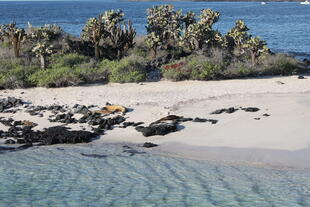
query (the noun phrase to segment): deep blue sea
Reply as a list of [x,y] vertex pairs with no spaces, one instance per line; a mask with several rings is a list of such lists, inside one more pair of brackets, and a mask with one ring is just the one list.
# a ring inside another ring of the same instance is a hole
[[[267,41],[271,49],[275,52],[281,52],[292,53],[301,56],[310,56],[310,5],[302,5],[297,2],[287,2],[269,3],[266,5],[262,5],[258,2],[164,2],[174,4],[176,8],[185,11],[191,10],[197,13],[202,9],[209,8],[220,11],[221,15],[220,21],[214,26],[224,34],[233,26],[235,21],[239,19],[243,19],[249,27],[254,35],[260,36]],[[126,18],[132,20],[139,34],[145,33],[146,15],[146,9],[163,2],[137,2],[115,1],[86,1],[31,1],[33,2],[0,1],[0,24],[16,21],[21,26],[25,27],[28,21],[37,26],[47,24],[58,24],[63,27],[65,31],[78,36],[88,18],[93,17],[106,10],[111,9],[121,9],[125,12]]]

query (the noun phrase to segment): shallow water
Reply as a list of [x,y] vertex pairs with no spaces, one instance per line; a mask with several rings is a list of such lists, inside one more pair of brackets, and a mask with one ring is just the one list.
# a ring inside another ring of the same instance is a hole
[[[36,206],[97,207],[108,206],[170,206],[217,206],[228,207],[239,206],[267,207],[271,206],[278,207],[310,207],[310,172],[294,170],[283,170],[218,164],[205,161],[198,161],[152,155],[148,153],[142,153],[142,149],[134,147],[129,149],[117,144],[92,145],[60,146],[33,148],[21,151],[0,153],[0,207],[23,206],[21,207]],[[99,154],[99,157],[90,157],[82,156],[81,152],[87,155]],[[134,154],[129,150],[136,150],[141,153]]]
[[[219,30],[225,34],[234,24],[237,19],[243,19],[249,27],[254,35],[260,36],[267,41],[270,48],[276,52],[286,52],[305,57],[310,57],[310,5],[302,5],[297,2],[275,2],[262,5],[258,2],[164,2],[167,3],[172,3],[176,8],[185,11],[191,10],[199,14],[200,9],[210,8],[221,12],[221,18],[214,28]],[[103,0],[101,1],[39,1],[27,2],[23,1],[19,2],[13,1],[0,1],[0,24],[16,21],[18,25],[25,27],[29,21],[36,26],[40,26],[46,24],[58,24],[63,27],[65,31],[78,36],[88,18],[93,17],[106,10],[111,9],[122,9],[125,13],[125,17],[133,21],[138,33],[142,34],[145,33],[146,15],[146,9],[159,4],[163,4],[163,2],[139,2],[111,1]]]

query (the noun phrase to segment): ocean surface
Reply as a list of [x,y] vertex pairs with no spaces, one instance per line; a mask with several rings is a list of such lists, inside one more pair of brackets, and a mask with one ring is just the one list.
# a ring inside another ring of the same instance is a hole
[[[174,4],[176,8],[185,11],[191,10],[197,13],[202,9],[209,8],[220,11],[221,15],[220,21],[214,26],[224,34],[233,26],[235,21],[239,19],[243,19],[249,27],[254,35],[260,36],[267,41],[271,49],[275,52],[280,52],[291,53],[298,56],[306,56],[310,57],[310,5],[302,5],[298,2],[274,2],[263,5],[259,2],[164,2]],[[22,1],[18,2],[14,1],[0,1],[0,24],[16,21],[18,25],[25,27],[29,21],[36,26],[40,26],[46,24],[57,24],[64,28],[64,30],[72,34],[79,36],[84,24],[88,18],[96,16],[102,12],[109,9],[121,9],[125,12],[126,18],[132,20],[139,34],[145,34],[146,14],[146,9],[159,4],[164,4],[161,2],[137,2],[115,1],[86,1],[36,1],[28,2]]]
[[164,207],[310,207],[310,172],[299,170],[285,170],[226,165],[204,161],[189,160],[155,155],[145,152],[140,148],[128,146],[129,148],[119,144],[108,144],[102,145],[94,144],[87,145],[40,147],[14,152],[0,153],[0,207],[113,207],[151,207],[155,206]]

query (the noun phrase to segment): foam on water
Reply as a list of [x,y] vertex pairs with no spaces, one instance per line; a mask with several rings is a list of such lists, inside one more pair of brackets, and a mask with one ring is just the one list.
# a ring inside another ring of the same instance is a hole
[[[209,206],[238,207],[242,206],[265,207],[271,206],[288,207],[310,206],[310,172],[293,170],[282,170],[218,164],[204,161],[198,161],[160,156],[140,152],[134,155],[125,148],[118,144],[101,145],[57,146],[32,148],[21,151],[0,153],[0,207],[23,206],[70,206],[75,207],[132,206]],[[92,157],[82,156],[81,152],[89,155],[98,154],[107,156]]]

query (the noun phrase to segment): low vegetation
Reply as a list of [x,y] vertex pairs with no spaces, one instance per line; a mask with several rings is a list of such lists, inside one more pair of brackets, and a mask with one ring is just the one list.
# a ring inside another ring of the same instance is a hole
[[110,10],[88,20],[83,29],[81,37],[75,37],[65,33],[58,25],[47,25],[37,28],[29,24],[27,28],[20,28],[14,23],[0,25],[0,88],[16,88],[42,86],[47,87],[59,87],[96,82],[116,82],[120,83],[148,81],[153,74],[158,74],[157,81],[161,78],[175,81],[188,80],[214,80],[251,77],[266,75],[290,75],[305,72],[305,68],[298,60],[283,54],[272,54],[265,41],[251,35],[247,26],[242,20],[237,20],[234,26],[225,35],[214,29],[213,25],[220,20],[220,13],[209,9],[202,10],[199,16],[190,11],[183,15],[182,10],[175,10],[172,5],[159,5],[147,10],[147,35],[137,37],[131,21],[125,20],[125,14],[119,10]]

